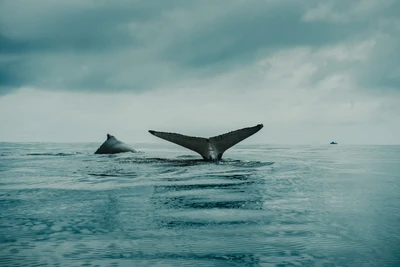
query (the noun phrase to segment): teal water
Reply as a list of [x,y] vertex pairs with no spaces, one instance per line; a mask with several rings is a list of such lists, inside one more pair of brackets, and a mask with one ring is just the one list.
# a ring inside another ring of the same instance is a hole
[[132,144],[140,153],[135,154],[127,153],[116,155],[92,155],[100,144],[0,143],[0,266],[400,266],[400,146],[285,146],[267,145],[251,146],[239,145],[227,151],[220,163],[203,162],[197,155],[173,145]]

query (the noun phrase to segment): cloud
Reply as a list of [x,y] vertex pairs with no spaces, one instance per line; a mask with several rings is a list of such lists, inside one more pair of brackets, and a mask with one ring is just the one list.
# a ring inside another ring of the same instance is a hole
[[[400,10],[397,1],[387,0],[379,2],[369,0],[357,1],[327,1],[323,3],[315,1],[266,1],[256,0],[248,2],[235,0],[228,3],[212,1],[129,1],[125,0],[107,1],[57,1],[41,0],[33,2],[28,0],[1,0],[0,5],[1,48],[0,53],[0,94],[7,94],[20,87],[28,86],[51,90],[98,92],[126,91],[139,93],[148,90],[194,82],[249,66],[260,58],[269,56],[283,49],[304,46],[316,49],[341,43],[361,42],[376,35],[386,36],[384,51],[396,65],[400,54],[396,48],[400,39],[393,34],[397,29],[393,24],[398,24],[395,10]],[[375,79],[377,86],[399,86],[395,69],[392,74]],[[372,68],[370,72],[386,70]],[[381,57],[374,58],[378,64]]]
[[343,0],[329,0],[321,2],[316,2],[315,6],[308,9],[303,16],[303,20],[308,21],[324,21],[342,24],[362,22],[369,24],[373,23],[377,19],[384,17],[396,17],[397,12],[400,8],[399,3],[395,0],[383,0],[381,1],[367,0],[349,1]]
[[[110,132],[128,142],[157,142],[146,131],[150,129],[183,133],[188,135],[211,136],[239,128],[264,123],[265,129],[245,143],[312,143],[323,144],[334,139],[342,143],[363,144],[367,143],[382,144],[398,143],[397,137],[400,132],[400,108],[398,104],[399,95],[396,91],[389,94],[361,93],[354,74],[351,67],[344,69],[336,67],[339,63],[364,65],[369,59],[367,55],[376,43],[372,40],[368,40],[363,43],[350,46],[337,45],[316,49],[305,47],[289,48],[258,60],[246,68],[238,69],[197,83],[189,88],[185,86],[146,91],[140,94],[132,94],[128,92],[116,94],[103,93],[53,92],[28,88],[0,99],[0,121],[7,126],[0,135],[0,140],[53,141],[102,141],[106,133]],[[324,67],[333,71],[326,76]]]
[[[304,143],[317,142],[326,143],[325,137],[333,135],[351,143],[397,143],[396,134],[400,134],[399,123],[400,111],[397,104],[400,98],[400,18],[400,2],[393,0],[327,1],[255,0],[249,1],[233,0],[228,2],[214,1],[142,1],[114,0],[60,1],[0,0],[0,123],[9,127],[0,134],[0,140],[43,140],[88,141],[98,132],[132,133],[141,141],[149,140],[145,130],[151,128],[207,136],[259,123],[265,123],[269,132],[254,137],[254,142]],[[370,141],[366,133],[374,133],[375,139]]]

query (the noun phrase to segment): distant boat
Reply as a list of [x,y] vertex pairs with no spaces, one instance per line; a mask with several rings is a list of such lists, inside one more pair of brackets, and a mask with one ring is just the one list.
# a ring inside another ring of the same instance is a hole
[[333,141],[329,144],[334,145],[339,144]]

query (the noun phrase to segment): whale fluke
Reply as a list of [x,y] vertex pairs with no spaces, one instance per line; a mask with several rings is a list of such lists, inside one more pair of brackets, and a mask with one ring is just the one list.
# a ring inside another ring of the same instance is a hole
[[107,135],[107,140],[98,148],[94,154],[111,154],[127,152],[133,152],[135,153],[136,151],[128,145],[118,140],[115,136],[108,134]]
[[220,135],[208,138],[188,136],[176,133],[161,132],[152,130],[148,131],[153,135],[163,139],[179,145],[196,152],[200,154],[205,160],[220,160],[224,152],[236,144],[249,137],[257,132],[263,128],[263,124],[258,124],[258,125],[233,131]]

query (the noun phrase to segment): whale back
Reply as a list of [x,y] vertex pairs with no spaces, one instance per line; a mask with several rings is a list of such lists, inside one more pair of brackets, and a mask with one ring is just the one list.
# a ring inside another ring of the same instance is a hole
[[107,134],[107,140],[96,150],[94,154],[111,154],[127,152],[133,152],[135,153],[136,151],[128,145],[109,134]]

